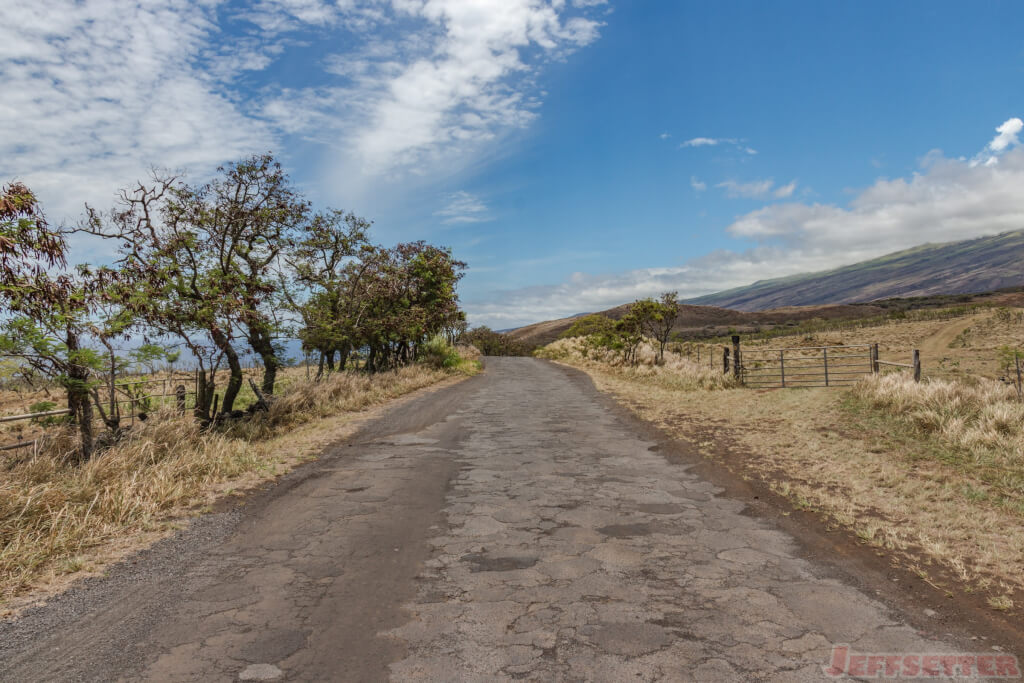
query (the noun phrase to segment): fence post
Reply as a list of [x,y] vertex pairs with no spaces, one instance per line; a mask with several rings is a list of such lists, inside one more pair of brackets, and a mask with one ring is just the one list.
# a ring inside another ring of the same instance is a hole
[[785,380],[784,357],[784,351],[780,350],[779,352],[780,370],[781,384],[782,388],[785,388]]
[[879,363],[879,357],[878,342],[871,345],[869,354],[872,367],[872,374],[878,374],[880,370]]
[[1019,400],[1024,400],[1024,383],[1022,383],[1022,374],[1020,358],[1020,354],[1015,354],[1017,382],[1017,391]]
[[184,414],[186,403],[186,390],[185,386],[179,384],[175,390],[177,409],[180,414]]
[[921,367],[920,352],[916,348],[913,352],[913,374],[915,382],[920,382],[921,376]]
[[741,368],[742,370],[741,362],[740,339],[739,335],[733,335],[731,340],[733,347],[733,369],[735,380],[741,380]]
[[825,386],[828,387],[829,385],[828,362],[827,347],[823,348],[824,372]]
[[728,374],[730,367],[730,351],[728,347],[723,347],[723,374]]

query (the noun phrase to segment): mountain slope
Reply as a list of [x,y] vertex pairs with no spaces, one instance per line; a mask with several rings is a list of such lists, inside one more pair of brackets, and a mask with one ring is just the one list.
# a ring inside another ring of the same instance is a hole
[[747,311],[757,311],[786,306],[802,306],[872,301],[885,298],[974,293],[1024,285],[1024,230],[959,242],[925,245],[833,270],[756,282],[750,285],[689,300],[693,304],[718,306]]

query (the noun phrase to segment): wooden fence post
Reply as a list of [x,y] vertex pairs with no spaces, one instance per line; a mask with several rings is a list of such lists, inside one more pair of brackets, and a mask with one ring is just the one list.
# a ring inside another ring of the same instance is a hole
[[784,351],[780,349],[779,353],[780,369],[781,384],[782,388],[785,388],[785,380],[784,357]]
[[739,335],[733,335],[731,340],[733,347],[733,370],[735,379],[740,380],[742,367],[741,362],[740,339]]
[[921,367],[920,352],[916,348],[913,352],[913,374],[915,382],[920,382],[921,376]]
[[728,347],[723,347],[723,374],[728,374],[730,365],[730,351]]
[[185,386],[179,384],[175,390],[177,409],[180,414],[184,414],[186,403],[186,390]]
[[825,386],[828,387],[829,385],[828,362],[827,347],[823,348],[824,374]]
[[869,355],[873,374],[878,374],[880,370],[879,363],[879,354],[878,343],[871,344]]

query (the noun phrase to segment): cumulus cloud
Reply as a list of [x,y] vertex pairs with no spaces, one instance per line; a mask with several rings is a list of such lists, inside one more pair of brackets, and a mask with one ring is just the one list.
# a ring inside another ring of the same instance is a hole
[[999,153],[1011,146],[1015,146],[1020,144],[1019,135],[1024,126],[1024,122],[1019,118],[1015,117],[1006,121],[996,129],[998,134],[989,144],[988,148],[994,152]]
[[434,215],[442,218],[442,223],[450,225],[486,222],[492,220],[487,205],[476,196],[464,191],[459,191],[448,195],[446,207],[435,212]]
[[[587,311],[600,310],[663,291],[678,290],[683,297],[694,297],[769,278],[833,268],[922,244],[957,241],[1024,228],[1024,148],[1010,143],[987,165],[946,157],[937,151],[927,155],[918,171],[906,178],[881,178],[855,196],[846,206],[794,202],[776,203],[741,216],[725,229],[729,235],[757,246],[743,251],[722,250],[678,266],[640,269],[610,274],[575,274],[563,283],[503,292],[469,304],[468,309],[474,319],[505,327]],[[774,189],[792,195],[788,185]]]

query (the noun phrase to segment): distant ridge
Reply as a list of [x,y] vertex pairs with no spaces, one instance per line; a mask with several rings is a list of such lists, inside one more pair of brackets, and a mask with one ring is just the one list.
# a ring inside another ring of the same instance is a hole
[[865,302],[895,297],[914,297],[941,294],[971,294],[1024,285],[1024,229],[994,236],[941,244],[927,244],[867,261],[831,270],[756,282],[750,285],[688,300],[692,304],[718,306],[744,311],[757,311],[787,306],[805,306]]
[[[733,330],[741,331],[788,324],[812,318],[849,319],[881,314],[893,304],[882,300],[918,297],[982,294],[981,298],[1006,305],[1024,306],[1024,293],[1001,294],[997,291],[1024,287],[1024,229],[994,236],[941,244],[928,244],[867,261],[827,271],[763,281],[686,301],[673,330],[687,337],[711,336]],[[569,328],[579,315],[536,323],[508,331],[511,335],[526,343],[548,344]],[[629,310],[629,303],[600,312],[606,316],[617,320]],[[938,300],[905,302],[913,306],[938,305]]]

